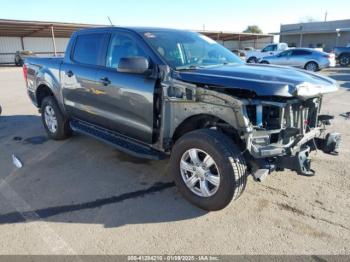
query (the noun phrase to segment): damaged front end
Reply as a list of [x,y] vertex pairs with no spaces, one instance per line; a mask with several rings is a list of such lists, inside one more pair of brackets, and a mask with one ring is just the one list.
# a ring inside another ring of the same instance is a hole
[[334,117],[320,114],[323,95],[338,90],[337,83],[332,79],[319,75],[293,69],[273,66],[269,67],[244,65],[237,66],[226,66],[208,69],[200,69],[165,73],[162,83],[163,91],[163,103],[161,140],[168,146],[160,145],[170,150],[172,138],[183,121],[197,115],[204,115],[208,114],[217,117],[218,121],[208,121],[207,125],[197,128],[214,128],[219,129],[233,139],[241,148],[256,180],[263,180],[267,175],[275,170],[291,169],[301,175],[310,176],[315,174],[311,167],[310,152],[319,149],[331,154],[338,154],[339,145],[341,140],[340,133],[326,133],[326,127]]
[[246,147],[250,154],[255,160],[255,167],[256,179],[261,180],[261,177],[274,170],[290,169],[301,175],[308,176],[313,176],[315,172],[311,168],[311,162],[309,154],[313,150],[319,149],[331,154],[338,154],[339,145],[341,140],[340,134],[336,133],[332,133],[326,134],[326,126],[330,125],[330,121],[334,117],[326,115],[320,115],[322,96],[303,99],[278,99],[281,101],[251,100],[245,107],[245,113],[252,127],[252,132],[245,135]]

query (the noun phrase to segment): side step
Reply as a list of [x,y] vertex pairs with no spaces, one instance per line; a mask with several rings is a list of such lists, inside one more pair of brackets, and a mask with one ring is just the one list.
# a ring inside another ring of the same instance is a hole
[[123,152],[139,158],[143,158],[153,160],[158,160],[165,159],[167,156],[163,153],[152,148],[146,145],[140,143],[134,140],[117,133],[88,123],[83,121],[76,120],[72,120],[70,123],[72,130],[79,133],[90,136],[111,145],[117,149]]

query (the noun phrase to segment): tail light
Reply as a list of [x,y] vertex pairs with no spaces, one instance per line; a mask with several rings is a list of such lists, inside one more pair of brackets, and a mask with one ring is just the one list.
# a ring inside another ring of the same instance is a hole
[[27,76],[28,70],[26,64],[24,64],[23,67],[23,75],[26,82],[27,82]]
[[326,54],[322,56],[329,59],[331,59],[335,58],[335,57],[334,53],[329,53],[331,54]]

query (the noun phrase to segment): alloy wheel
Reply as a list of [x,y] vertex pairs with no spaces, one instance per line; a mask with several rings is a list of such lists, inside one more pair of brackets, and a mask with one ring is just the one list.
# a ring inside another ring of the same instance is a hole
[[55,113],[55,112],[52,106],[48,105],[45,108],[44,119],[45,117],[45,122],[47,127],[51,133],[55,133],[57,131],[58,125],[57,119]]
[[210,197],[214,195],[218,190],[220,185],[220,174],[217,165],[212,157],[206,152],[202,150],[193,148],[184,153],[181,159],[180,166],[181,175],[184,182],[188,188],[195,194],[201,197]]

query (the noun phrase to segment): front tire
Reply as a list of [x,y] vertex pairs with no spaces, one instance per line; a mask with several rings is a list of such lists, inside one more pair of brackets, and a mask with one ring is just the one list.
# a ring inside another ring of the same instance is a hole
[[344,67],[349,66],[350,64],[350,55],[348,54],[343,54],[345,55],[341,55],[339,59],[339,64]]
[[215,211],[223,209],[233,200],[237,199],[241,195],[245,188],[247,181],[246,163],[237,146],[225,135],[215,130],[205,129],[201,129],[189,133],[180,138],[176,143],[173,148],[170,161],[170,171],[179,190],[186,199],[193,204],[207,211]]
[[54,97],[48,96],[43,99],[41,109],[42,122],[49,137],[54,140],[62,140],[67,138],[71,136],[72,132],[69,126],[69,121],[64,116],[60,110],[56,101]]
[[15,59],[15,65],[18,66],[23,66],[24,63],[20,56],[16,56]]

